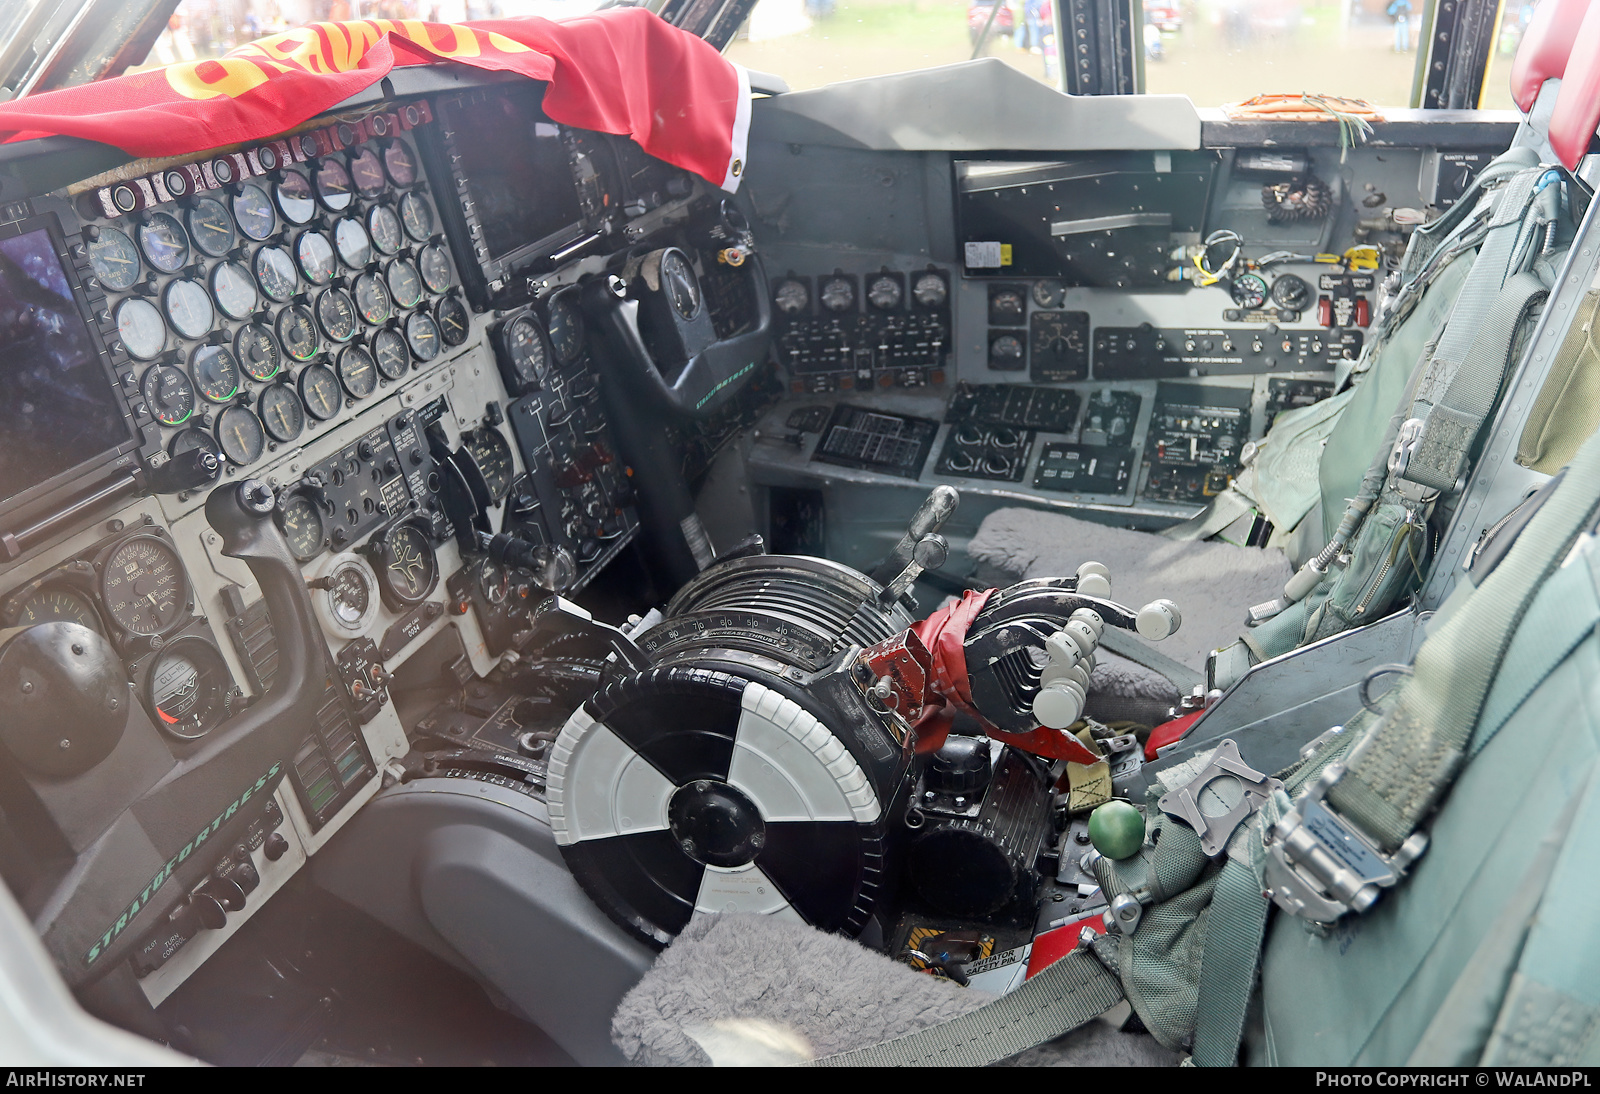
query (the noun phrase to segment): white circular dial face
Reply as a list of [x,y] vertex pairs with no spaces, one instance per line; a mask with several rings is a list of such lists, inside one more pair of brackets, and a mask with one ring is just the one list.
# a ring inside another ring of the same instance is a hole
[[937,274],[929,272],[918,276],[913,287],[913,296],[919,306],[926,308],[937,308],[943,306],[948,296],[948,287],[944,278]]

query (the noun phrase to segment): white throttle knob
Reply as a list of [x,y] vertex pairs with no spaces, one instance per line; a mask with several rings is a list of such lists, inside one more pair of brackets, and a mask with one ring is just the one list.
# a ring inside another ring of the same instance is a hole
[[1047,686],[1057,680],[1068,680],[1074,682],[1087,691],[1089,685],[1092,669],[1081,662],[1076,665],[1068,667],[1052,662],[1043,669],[1040,674],[1041,685]]
[[1084,595],[1104,599],[1109,599],[1111,592],[1110,573],[1107,567],[1098,562],[1091,561],[1083,564],[1076,571],[1078,592]]
[[1045,727],[1059,730],[1071,725],[1081,717],[1086,698],[1082,688],[1072,681],[1061,679],[1042,688],[1033,700],[1032,708],[1035,718]]
[[1153,641],[1162,640],[1178,630],[1182,620],[1178,607],[1172,601],[1165,599],[1158,599],[1140,609],[1136,618],[1136,629],[1143,638]]

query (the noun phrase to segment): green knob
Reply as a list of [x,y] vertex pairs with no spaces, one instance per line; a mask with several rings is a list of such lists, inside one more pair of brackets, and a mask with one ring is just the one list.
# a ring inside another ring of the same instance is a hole
[[1119,800],[1112,800],[1096,808],[1089,817],[1088,832],[1093,845],[1102,855],[1113,860],[1127,859],[1138,853],[1144,843],[1145,827],[1143,815],[1132,804]]

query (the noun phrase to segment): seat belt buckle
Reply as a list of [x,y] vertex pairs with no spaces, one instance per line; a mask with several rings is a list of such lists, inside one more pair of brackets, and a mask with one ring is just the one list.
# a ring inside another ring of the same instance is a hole
[[1405,421],[1401,426],[1387,461],[1387,468],[1391,484],[1401,496],[1418,505],[1429,503],[1439,496],[1439,490],[1412,481],[1405,476],[1410,463],[1419,448],[1425,428],[1424,419],[1413,418]]
[[1346,773],[1343,764],[1330,764],[1320,776],[1266,834],[1265,880],[1268,894],[1276,905],[1292,915],[1319,923],[1333,923],[1350,911],[1365,912],[1376,902],[1382,889],[1394,886],[1410,865],[1425,852],[1429,840],[1425,832],[1414,832],[1393,855],[1384,855],[1373,840],[1325,801],[1326,792]]

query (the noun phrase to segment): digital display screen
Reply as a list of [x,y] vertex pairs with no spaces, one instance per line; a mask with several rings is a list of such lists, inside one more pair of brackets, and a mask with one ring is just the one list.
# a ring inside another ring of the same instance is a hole
[[460,173],[468,180],[487,249],[492,259],[499,259],[580,223],[581,213],[567,153],[558,126],[544,118],[534,104],[531,93],[491,95],[487,101],[453,113],[451,120]]
[[48,230],[42,228],[0,240],[0,439],[0,504],[77,466],[134,440],[117,392],[99,359],[95,338],[75,302]]

